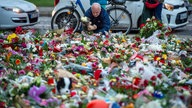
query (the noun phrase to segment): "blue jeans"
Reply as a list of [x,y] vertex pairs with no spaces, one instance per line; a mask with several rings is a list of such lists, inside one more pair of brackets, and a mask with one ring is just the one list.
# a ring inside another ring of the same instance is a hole
[[156,18],[160,20],[163,20],[161,18],[162,6],[164,4],[160,3],[156,8],[154,13]]

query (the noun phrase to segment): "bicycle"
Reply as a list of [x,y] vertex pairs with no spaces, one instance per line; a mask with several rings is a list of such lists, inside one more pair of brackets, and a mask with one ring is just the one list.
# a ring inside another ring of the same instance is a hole
[[106,7],[108,8],[106,9],[109,15],[111,23],[111,28],[110,28],[112,32],[116,32],[117,30],[117,32],[122,31],[126,34],[128,34],[130,31],[132,27],[132,23],[131,14],[128,12],[126,8],[127,8],[125,4],[126,0],[109,0],[108,3],[110,6]]
[[[52,16],[51,23],[51,28],[54,29],[71,28],[75,29],[72,31],[75,32],[79,30],[81,24],[80,17],[80,10],[84,14],[85,12],[85,10],[82,4],[81,0],[76,0],[75,2],[70,0],[71,6],[66,6],[60,9]],[[118,3],[114,1],[116,0],[109,0],[107,5],[106,9],[109,15],[111,22],[111,26],[110,30],[113,32],[119,32],[120,30],[126,34],[128,34],[131,29],[132,23],[131,16],[127,10],[126,11],[125,1],[122,3]],[[79,10],[77,8],[79,7],[81,9]]]

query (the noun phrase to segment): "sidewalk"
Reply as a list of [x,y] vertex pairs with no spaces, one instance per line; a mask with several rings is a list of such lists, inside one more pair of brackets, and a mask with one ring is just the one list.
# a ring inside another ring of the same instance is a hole
[[39,9],[40,15],[41,16],[51,16],[52,12],[52,10],[55,8],[53,7],[36,7]]

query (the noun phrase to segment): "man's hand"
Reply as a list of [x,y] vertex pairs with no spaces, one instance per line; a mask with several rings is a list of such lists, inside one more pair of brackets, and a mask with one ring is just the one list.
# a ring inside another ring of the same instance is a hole
[[97,29],[97,27],[94,23],[94,25],[89,25],[87,26],[88,30],[88,31],[92,31]]

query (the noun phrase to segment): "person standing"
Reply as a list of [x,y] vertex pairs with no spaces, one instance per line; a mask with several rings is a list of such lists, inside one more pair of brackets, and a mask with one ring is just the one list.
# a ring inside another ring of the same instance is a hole
[[141,24],[144,23],[146,23],[147,18],[152,18],[152,16],[155,16],[155,18],[161,21],[162,20],[161,17],[162,8],[163,2],[165,0],[144,0],[143,3],[144,1],[144,5],[143,12],[141,18]]

